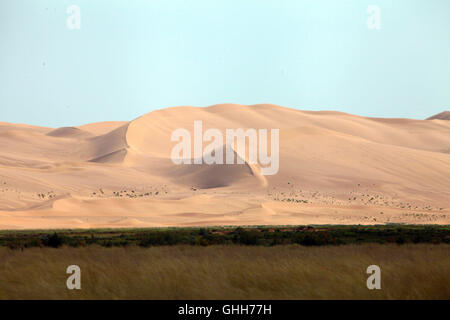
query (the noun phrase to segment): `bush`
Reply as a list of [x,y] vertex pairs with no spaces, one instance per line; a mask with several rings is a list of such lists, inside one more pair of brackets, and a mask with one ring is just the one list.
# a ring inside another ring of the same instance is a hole
[[203,246],[208,246],[209,244],[207,240],[203,238],[202,238],[198,241],[198,245]]
[[63,239],[56,233],[53,234],[46,239],[44,241],[44,245],[48,247],[58,248],[58,247],[62,246],[63,242]]
[[43,245],[41,240],[39,239],[31,239],[27,241],[24,246],[25,248],[38,247],[42,247]]
[[235,243],[236,242],[243,245],[257,245],[259,241],[259,233],[255,231],[240,231],[237,235],[235,239]]
[[313,236],[309,234],[305,235],[299,239],[298,243],[304,246],[312,246],[317,245],[319,244],[316,238],[316,237]]
[[8,249],[14,250],[17,249],[22,248],[20,244],[21,243],[15,242],[9,242],[7,245]]
[[139,245],[144,247],[162,245],[173,245],[181,243],[181,238],[179,234],[175,232],[171,231],[169,232],[152,232],[145,235],[144,235],[143,239],[140,240]]

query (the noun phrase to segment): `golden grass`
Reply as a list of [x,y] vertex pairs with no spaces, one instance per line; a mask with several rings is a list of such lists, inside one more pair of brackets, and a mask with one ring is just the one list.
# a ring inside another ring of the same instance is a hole
[[[305,247],[297,246],[255,247],[221,246],[204,247],[184,246],[141,248],[137,247],[109,248],[94,246],[82,248],[35,248],[22,251],[0,248],[0,299],[450,299],[450,245],[380,245],[372,244],[333,247]],[[366,286],[366,267],[373,264],[381,266],[382,290],[368,290]],[[82,290],[67,290],[66,285],[66,267],[73,264],[80,265]]]

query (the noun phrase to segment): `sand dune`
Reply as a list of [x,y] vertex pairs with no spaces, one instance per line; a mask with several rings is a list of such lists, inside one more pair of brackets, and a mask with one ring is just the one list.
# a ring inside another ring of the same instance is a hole
[[[426,120],[370,118],[331,111],[303,111],[267,104],[250,106],[223,104],[206,108],[178,107],[155,111],[129,122],[106,122],[89,124],[77,127],[52,128],[0,123],[0,229],[124,227],[215,225],[296,224],[450,223],[450,123],[447,111]],[[216,128],[223,132],[227,129],[280,129],[280,165],[277,175],[262,176],[260,164],[250,164],[246,155],[234,155],[243,159],[243,164],[225,165],[175,165],[170,157],[173,146],[171,135],[174,130],[184,128],[192,133],[194,120],[203,120],[203,129]]]
[[426,119],[428,120],[450,120],[450,111],[445,111],[428,118]]
[[84,131],[89,132],[95,135],[100,135],[105,134],[117,128],[127,124],[127,122],[125,121],[107,121],[105,122],[101,122],[86,124],[78,127],[78,129],[80,129]]
[[46,134],[49,136],[55,137],[70,138],[87,138],[92,136],[92,134],[90,133],[74,127],[63,127],[51,131]]

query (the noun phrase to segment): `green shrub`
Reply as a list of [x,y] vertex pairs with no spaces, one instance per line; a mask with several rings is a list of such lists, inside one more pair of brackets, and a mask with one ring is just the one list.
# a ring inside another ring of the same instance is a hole
[[54,234],[50,236],[43,241],[43,244],[48,247],[58,248],[58,247],[62,246],[63,242],[63,239],[56,233],[54,233]]

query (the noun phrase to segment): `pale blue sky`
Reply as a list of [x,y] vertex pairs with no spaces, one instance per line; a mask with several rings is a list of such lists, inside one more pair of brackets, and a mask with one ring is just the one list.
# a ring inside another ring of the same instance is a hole
[[[308,110],[336,110],[367,116],[424,118],[450,108],[450,0],[141,0],[0,0],[0,121],[15,122],[57,127],[109,120],[130,120],[150,111],[170,106],[187,105],[205,106],[228,102],[246,104],[271,103]],[[366,25],[368,4],[381,7],[381,31],[369,30]],[[81,8],[81,30],[70,30],[66,27],[67,7],[74,4]]]

